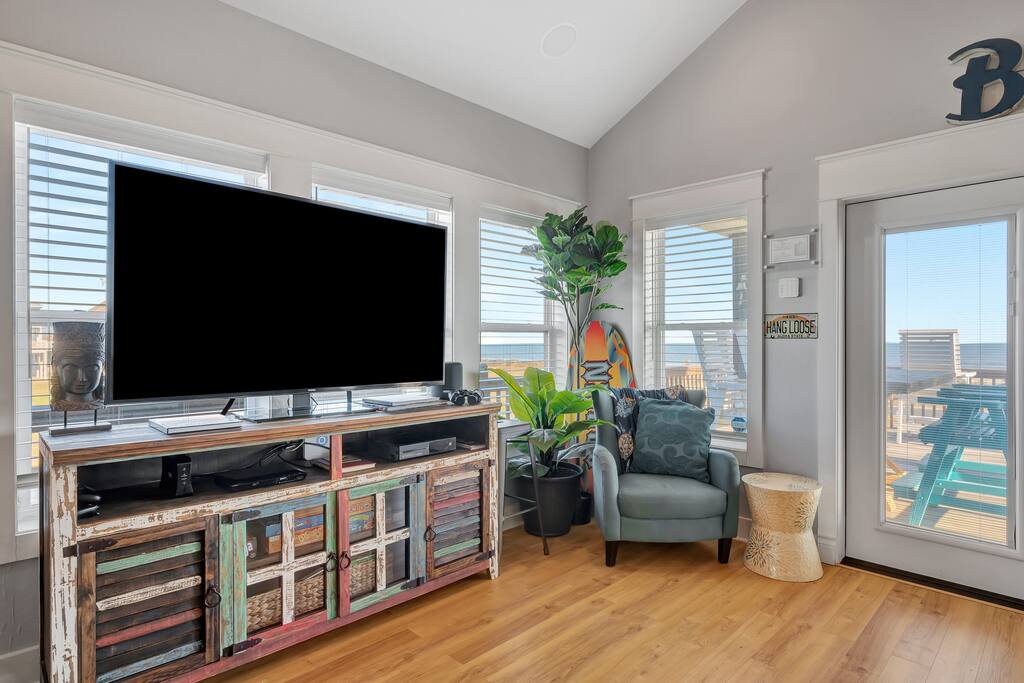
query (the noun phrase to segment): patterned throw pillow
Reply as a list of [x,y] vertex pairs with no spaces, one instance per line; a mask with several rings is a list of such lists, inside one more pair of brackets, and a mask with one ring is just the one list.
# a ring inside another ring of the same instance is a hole
[[629,467],[630,472],[683,476],[707,483],[710,479],[708,468],[708,461],[712,426],[715,414],[712,408],[704,409],[676,400],[643,399],[639,402],[634,454]]
[[646,398],[686,401],[686,391],[678,387],[671,387],[666,389],[646,390],[641,390],[629,388],[611,388],[615,424],[618,437],[619,455],[621,460],[626,464],[633,455],[636,432],[637,408],[639,401]]

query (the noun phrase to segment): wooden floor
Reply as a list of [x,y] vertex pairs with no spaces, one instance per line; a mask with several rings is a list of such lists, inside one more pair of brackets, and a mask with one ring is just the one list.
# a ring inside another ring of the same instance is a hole
[[249,681],[312,683],[323,681],[545,681],[564,680],[637,681],[1024,681],[1024,614],[842,567],[826,567],[823,579],[809,585],[770,581],[743,568],[741,543],[734,547],[732,562],[719,566],[712,543],[669,545],[622,543],[616,568],[605,568],[599,531],[591,524],[552,542],[552,556],[542,556],[539,541],[518,530],[506,533],[501,577],[495,581],[473,577],[217,678],[218,683]]

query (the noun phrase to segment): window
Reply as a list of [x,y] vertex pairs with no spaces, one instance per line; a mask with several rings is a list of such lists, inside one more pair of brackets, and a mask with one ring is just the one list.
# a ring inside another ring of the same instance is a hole
[[[313,198],[317,201],[332,203],[349,208],[440,225],[446,227],[448,236],[446,309],[444,354],[447,361],[453,357],[452,292],[453,255],[451,230],[453,216],[450,196],[357,174],[322,168],[316,168],[314,172]],[[337,398],[336,394],[327,393],[316,397],[322,401]],[[421,391],[417,388],[409,388],[402,390],[409,392]],[[379,394],[379,390],[354,393]]]
[[537,242],[532,229],[542,219],[489,208],[483,212],[480,222],[481,307],[480,312],[480,389],[487,399],[503,402],[503,414],[508,415],[507,390],[502,380],[485,368],[500,368],[520,378],[527,367],[537,367],[553,372],[557,384],[562,387],[566,378],[564,316],[555,304],[542,297],[540,286],[533,281],[539,276],[539,263],[534,257],[522,254],[523,247]]
[[[251,186],[259,186],[266,180],[263,171],[255,170],[260,157],[253,154],[249,171],[27,125],[16,126],[16,229],[17,405],[18,415],[16,469],[18,480],[18,534],[37,528],[38,491],[35,480],[38,469],[38,434],[65,419],[63,413],[50,411],[50,353],[53,322],[76,320],[105,321],[106,275],[107,163],[113,160]],[[155,415],[181,414],[221,408],[222,399],[152,403],[100,409],[99,419],[116,422],[146,419]]]
[[645,387],[679,387],[707,391],[708,405],[716,410],[715,432],[739,435],[745,433],[747,413],[748,286],[747,223],[745,217],[731,217],[696,223],[669,219],[650,224],[645,236],[644,255]]
[[634,367],[645,388],[674,386],[707,390],[707,403],[717,410],[712,445],[732,451],[743,466],[763,466],[763,345],[761,331],[763,312],[762,236],[764,232],[764,170],[759,170],[632,197],[633,237],[633,327]]

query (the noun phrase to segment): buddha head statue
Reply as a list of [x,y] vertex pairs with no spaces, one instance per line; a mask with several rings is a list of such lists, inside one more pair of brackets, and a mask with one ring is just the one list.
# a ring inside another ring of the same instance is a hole
[[104,324],[96,322],[71,321],[53,323],[53,341],[51,359],[51,409],[60,411],[93,410],[102,407],[104,362],[105,358],[104,341]]

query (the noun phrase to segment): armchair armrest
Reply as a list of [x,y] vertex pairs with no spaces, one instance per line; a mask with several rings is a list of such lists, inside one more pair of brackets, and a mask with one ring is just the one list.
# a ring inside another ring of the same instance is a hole
[[740,487],[740,473],[737,459],[731,452],[712,448],[709,452],[709,463],[710,483],[727,493],[727,506],[723,521],[723,538],[732,538],[736,536],[738,528],[738,518]]
[[621,519],[618,506],[619,483],[618,478],[618,466],[614,456],[608,449],[598,443],[594,448],[593,457],[594,497],[594,510],[597,521],[606,541],[620,541],[621,529]]

